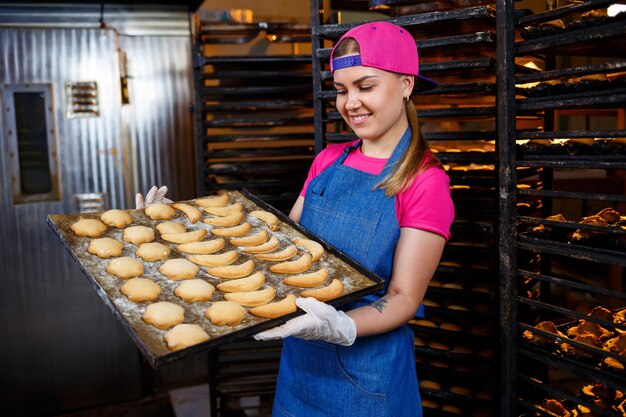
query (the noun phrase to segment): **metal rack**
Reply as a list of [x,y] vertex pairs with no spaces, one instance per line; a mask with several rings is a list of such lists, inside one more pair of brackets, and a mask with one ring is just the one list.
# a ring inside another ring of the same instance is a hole
[[308,41],[310,29],[299,25],[262,23],[232,25],[202,26],[197,35],[195,69],[197,92],[196,106],[198,185],[198,195],[212,194],[220,190],[230,190],[244,188],[281,210],[288,211],[298,195],[313,156],[311,56],[306,54],[284,55],[254,55],[210,56],[205,53],[205,45],[227,43],[246,44],[264,32],[269,42],[300,43]]
[[[625,146],[616,140],[626,133],[618,120],[626,102],[622,81],[573,79],[594,74],[611,75],[625,70],[624,36],[626,29],[623,18],[590,17],[584,24],[579,23],[581,13],[604,8],[612,2],[592,0],[584,2],[516,19],[523,38],[514,44],[514,25],[500,29],[498,39],[504,40],[501,64],[508,72],[500,92],[504,105],[499,133],[500,160],[512,167],[530,167],[541,170],[542,189],[518,189],[516,175],[501,175],[500,194],[513,197],[501,202],[500,229],[503,237],[500,256],[502,283],[500,316],[503,330],[502,367],[502,415],[551,415],[560,408],[602,416],[623,415],[617,399],[610,400],[607,394],[626,387],[626,352],[607,349],[610,340],[626,330],[625,323],[615,314],[626,305],[623,268],[626,264],[626,229],[611,224],[580,224],[581,220],[594,215],[603,207],[623,208],[626,201],[624,180],[617,174],[626,167]],[[600,130],[587,127],[581,130],[563,124],[556,118],[566,114],[583,115],[601,114],[616,119],[615,128]],[[539,73],[509,78],[515,58],[528,57],[543,61],[544,70]],[[516,120],[531,112],[544,114],[543,128],[533,130],[516,129]],[[533,197],[541,202],[541,209],[527,215],[516,211],[515,199]],[[566,175],[584,177],[597,170],[609,176],[595,182],[563,179]],[[598,325],[608,331],[600,336],[579,336],[578,325],[585,320],[592,334]],[[512,16],[515,7],[511,1],[502,1],[502,12]],[[516,84],[543,82],[533,89],[516,89]],[[574,63],[577,57],[603,57],[595,62]],[[608,309],[602,314],[588,315],[595,305]],[[557,19],[562,21],[561,27],[540,25]],[[549,216],[563,213],[567,221]],[[557,58],[562,61],[559,70],[553,65]],[[525,144],[516,144],[516,140],[531,140]]]

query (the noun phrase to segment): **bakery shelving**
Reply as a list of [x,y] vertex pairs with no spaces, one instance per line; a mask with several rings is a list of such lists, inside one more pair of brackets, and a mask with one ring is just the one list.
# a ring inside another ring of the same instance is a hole
[[[524,57],[545,62],[543,72],[517,76],[504,93],[511,109],[505,124],[509,131],[500,137],[500,148],[507,147],[503,160],[511,166],[541,169],[542,189],[518,189],[513,193],[516,198],[535,198],[542,203],[544,210],[533,214],[511,213],[512,222],[502,219],[501,228],[513,234],[500,257],[505,261],[502,300],[508,307],[500,311],[505,329],[503,372],[505,415],[565,415],[573,413],[608,416],[623,415],[618,403],[609,403],[597,395],[584,394],[582,387],[597,386],[597,390],[623,389],[626,383],[623,372],[625,354],[612,343],[626,328],[618,312],[626,305],[623,275],[626,233],[619,225],[621,220],[607,208],[623,206],[626,201],[620,170],[626,168],[626,154],[622,138],[626,132],[618,117],[626,102],[622,73],[624,69],[624,15],[611,18],[603,15],[604,8],[613,2],[592,0],[519,18],[516,23],[524,38],[514,45],[515,56],[506,55],[510,66],[515,58]],[[574,115],[591,118],[595,115],[613,118],[615,123],[603,123],[608,128],[579,130],[568,125],[566,117]],[[524,116],[528,112],[545,114],[545,122],[540,129],[515,130],[515,117]],[[511,191],[517,179],[508,177],[503,192]],[[505,1],[504,8],[513,8],[513,2]],[[524,258],[536,260],[531,266]]]

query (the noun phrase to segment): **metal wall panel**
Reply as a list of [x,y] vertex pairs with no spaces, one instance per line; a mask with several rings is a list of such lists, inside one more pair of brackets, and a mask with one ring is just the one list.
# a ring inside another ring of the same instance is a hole
[[[131,341],[98,297],[46,224],[47,213],[68,213],[77,211],[72,196],[77,193],[104,193],[105,207],[126,207],[121,132],[119,73],[116,33],[110,30],[32,29],[0,28],[0,84],[50,83],[53,87],[57,147],[60,163],[62,201],[14,205],[8,179],[5,129],[0,130],[0,164],[2,179],[0,190],[0,263],[2,270],[0,277],[0,309],[3,339],[0,348],[4,361],[1,375],[3,414],[15,416],[42,414],[135,398],[140,395],[141,379],[138,353]],[[98,118],[65,119],[64,86],[65,81],[98,81],[101,112]]]
[[191,44],[190,37],[170,36],[166,37],[148,36],[136,37],[120,36],[120,49],[127,54],[127,66],[130,103],[124,107],[124,119],[128,121],[130,139],[129,160],[133,162],[132,170],[133,184],[129,185],[132,190],[145,191],[155,184],[168,185],[170,191],[168,195],[175,200],[194,197],[195,188],[194,175],[195,176],[192,116],[188,109],[193,102],[193,78],[191,62]]

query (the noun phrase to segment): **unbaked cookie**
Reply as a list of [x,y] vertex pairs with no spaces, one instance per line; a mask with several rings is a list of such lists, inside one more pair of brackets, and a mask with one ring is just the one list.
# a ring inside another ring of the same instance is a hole
[[98,238],[91,241],[88,247],[88,252],[101,258],[105,259],[111,257],[119,257],[122,253],[123,247],[123,243],[117,240],[110,238]]
[[132,226],[124,229],[123,236],[123,240],[137,245],[144,243],[153,241],[155,238],[155,233],[153,229],[146,226],[139,226]]
[[144,210],[145,214],[150,218],[154,220],[168,220],[176,216],[176,210],[168,204],[160,203],[156,203],[146,207]]
[[167,277],[172,280],[184,280],[191,279],[195,277],[199,271],[199,267],[186,259],[171,259],[164,262],[159,268],[159,272]]
[[120,292],[126,296],[127,296],[130,301],[135,302],[152,301],[156,300],[162,291],[161,286],[147,278],[131,278],[120,287]]
[[144,273],[144,264],[140,261],[136,259],[129,257],[121,257],[111,260],[108,264],[106,270],[107,272],[117,276],[120,279],[126,279],[139,276]]
[[100,216],[101,220],[107,225],[113,227],[119,228],[123,228],[129,225],[133,222],[132,218],[129,213],[123,210],[116,209],[112,209],[105,212]]
[[146,261],[152,261],[163,260],[167,259],[170,253],[170,248],[160,243],[156,242],[150,242],[148,243],[142,243],[136,251],[136,255],[142,258]]
[[158,303],[151,304],[147,307],[143,315],[143,320],[148,323],[160,329],[167,329],[184,321],[184,308],[178,305],[168,302],[156,302]]
[[175,289],[174,294],[187,302],[207,301],[211,299],[215,289],[210,283],[201,279],[194,279],[190,280],[184,281]]
[[178,324],[170,330],[164,335],[164,341],[166,342],[168,349],[175,351],[207,341],[209,338],[208,334],[202,329],[202,327],[196,324]]
[[217,301],[210,306],[205,312],[205,317],[211,321],[215,325],[228,325],[232,326],[240,324],[247,315],[246,309],[237,303],[228,301]]
[[107,226],[99,220],[95,219],[81,219],[71,225],[70,229],[78,236],[85,237],[93,237],[95,238],[100,236],[107,230]]
[[160,234],[177,233],[182,233],[187,231],[184,225],[178,222],[174,221],[166,221],[156,225],[156,228]]

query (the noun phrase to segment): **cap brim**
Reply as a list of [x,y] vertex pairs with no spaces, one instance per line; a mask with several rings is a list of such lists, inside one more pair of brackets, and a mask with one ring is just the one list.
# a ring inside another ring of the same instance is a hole
[[438,86],[438,83],[428,78],[421,75],[417,75],[416,78],[416,84],[414,90],[419,93],[434,89]]

